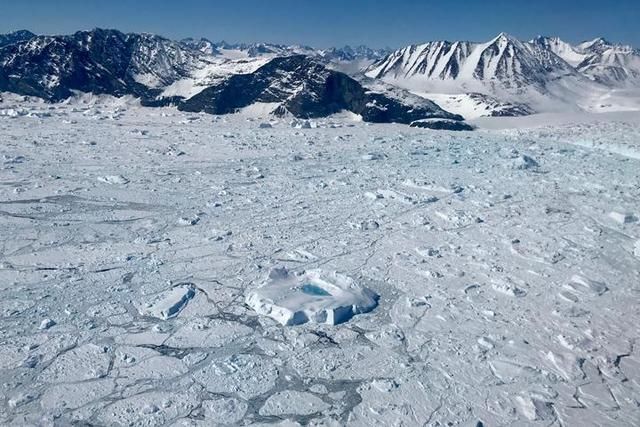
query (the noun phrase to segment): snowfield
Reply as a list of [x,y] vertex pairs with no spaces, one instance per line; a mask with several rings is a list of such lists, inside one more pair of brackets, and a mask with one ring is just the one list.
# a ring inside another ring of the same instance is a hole
[[[218,116],[182,113],[170,108],[141,108],[133,100],[86,97],[65,104],[47,104],[5,95],[0,112],[0,425],[65,425],[208,426],[215,424],[470,426],[622,426],[640,423],[640,112],[563,122],[479,120],[476,132],[441,132],[398,125],[369,125],[345,115],[309,122],[243,115]],[[265,294],[271,270],[285,267],[306,296],[286,299],[286,308],[315,314],[322,298],[336,298],[325,306],[351,309],[348,321],[320,321],[291,326],[253,310],[246,302],[251,295],[287,298],[283,279]],[[340,284],[337,298],[331,280]]]

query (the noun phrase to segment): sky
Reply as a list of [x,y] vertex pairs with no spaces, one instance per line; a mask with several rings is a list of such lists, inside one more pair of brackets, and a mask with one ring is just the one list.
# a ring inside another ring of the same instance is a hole
[[118,29],[127,32],[151,32],[175,39],[191,37],[232,42],[267,42],[289,44],[304,44],[321,48],[335,46],[364,44],[373,47],[396,47],[433,40],[461,40],[486,41],[503,31],[522,39],[529,39],[537,35],[554,35],[570,42],[577,42],[602,36],[611,41],[640,47],[640,0],[467,0],[421,0],[239,0],[231,1],[179,0],[0,0],[0,34],[25,28],[39,34],[65,34],[97,27]]

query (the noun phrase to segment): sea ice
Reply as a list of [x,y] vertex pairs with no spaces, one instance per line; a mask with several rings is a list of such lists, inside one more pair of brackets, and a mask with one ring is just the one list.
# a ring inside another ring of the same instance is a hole
[[248,293],[246,300],[248,305],[259,314],[268,316],[285,326],[302,324],[307,322],[322,323],[333,325],[348,321],[354,315],[371,311],[377,306],[378,295],[369,289],[356,284],[351,278],[335,272],[325,272],[321,270],[312,270],[296,275],[283,268],[277,268],[272,270],[266,282],[256,289]]
[[244,416],[247,411],[248,407],[247,403],[238,399],[221,397],[213,400],[206,400],[202,402],[202,404],[205,414],[206,419],[214,420],[218,423],[223,424],[234,424],[239,422]]
[[[27,109],[15,118],[0,116],[4,152],[0,156],[0,425],[144,425],[148,426],[271,425],[637,425],[640,348],[637,344],[638,309],[634,299],[640,255],[640,226],[630,218],[640,216],[640,114],[603,117],[590,123],[545,126],[452,134],[393,124],[368,124],[341,118],[307,123],[316,129],[292,129],[287,122],[266,115],[249,122],[240,113],[223,117],[187,114],[173,108],[145,109],[113,99],[100,105],[13,102],[3,95],[2,108]],[[375,298],[360,286],[369,286],[384,298],[381,306],[336,327],[324,323],[284,328],[268,315],[285,322],[309,317],[332,323],[375,306]],[[265,270],[278,263],[300,273],[277,274],[260,286]],[[522,171],[512,166],[525,153],[540,162],[540,167]],[[106,183],[97,178],[125,176],[128,184]],[[264,315],[256,315],[247,304],[250,294]],[[51,112],[51,118],[27,117],[38,110]],[[38,329],[46,318],[58,323],[47,330]],[[257,130],[260,122],[270,122],[272,129]],[[362,159],[372,152],[380,156],[378,161]],[[309,273],[321,268],[320,279]]]
[[284,390],[284,391],[276,393],[269,397],[265,403],[259,411],[259,414],[265,416],[278,416],[295,414],[300,415],[309,415],[327,410],[330,406],[317,396],[307,392],[300,392],[292,390]]
[[195,287],[191,284],[187,283],[177,285],[168,290],[156,295],[151,301],[138,303],[138,309],[140,314],[154,317],[165,320],[177,315],[195,295]]

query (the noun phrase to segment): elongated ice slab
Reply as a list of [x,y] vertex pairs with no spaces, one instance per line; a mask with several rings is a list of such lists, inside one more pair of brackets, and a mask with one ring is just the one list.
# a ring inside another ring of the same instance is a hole
[[320,270],[311,270],[299,275],[292,274],[282,267],[271,271],[269,276],[262,286],[248,293],[246,300],[247,304],[259,314],[268,316],[285,326],[302,324],[307,322],[322,323],[333,325],[345,322],[357,314],[369,312],[377,306],[378,295],[369,289],[356,284],[351,278],[335,272],[324,272]]
[[165,320],[175,316],[180,312],[195,295],[195,287],[189,283],[183,283],[172,288],[155,296],[151,301],[140,304],[138,308],[140,314],[159,318]]

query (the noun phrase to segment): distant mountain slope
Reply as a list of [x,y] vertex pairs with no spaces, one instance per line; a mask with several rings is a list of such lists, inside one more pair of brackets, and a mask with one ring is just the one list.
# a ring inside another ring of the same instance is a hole
[[[574,45],[555,38],[539,36],[526,43],[503,33],[485,43],[458,41],[437,41],[404,47],[395,51],[357,47],[318,49],[306,46],[263,43],[239,44],[191,39],[176,41],[150,34],[123,33],[116,30],[96,29],[57,36],[37,36],[25,30],[0,36],[0,91],[40,97],[49,101],[59,101],[80,92],[135,96],[148,106],[180,104],[181,108],[211,111],[233,111],[248,102],[275,102],[291,114],[306,117],[329,114],[338,106],[363,115],[364,119],[408,122],[414,115],[446,115],[438,103],[451,112],[469,117],[517,115],[556,111],[610,111],[640,108],[640,51],[629,46],[615,45],[601,38]],[[372,107],[363,107],[350,95],[362,92],[357,98],[370,105],[385,104],[388,112],[384,114]],[[329,90],[320,88],[337,81],[347,85]]]
[[0,34],[0,48],[4,46],[31,39],[37,35],[26,30],[19,30],[14,32],[6,34]]
[[536,44],[552,51],[576,68],[578,72],[597,82],[613,87],[632,86],[640,86],[640,51],[630,46],[613,44],[602,38],[598,38],[590,41],[584,42],[574,46],[557,38],[539,36],[531,42]]
[[147,34],[125,34],[115,30],[96,29],[92,31],[81,31],[69,36],[39,36],[0,48],[0,90],[41,97],[51,101],[56,101],[69,97],[76,91],[121,95],[130,94],[142,97],[152,96],[157,89],[185,76],[206,64],[206,57],[198,51],[185,48],[180,44],[158,36]]
[[578,66],[586,57],[587,55],[576,47],[556,37],[536,36],[530,43],[552,52],[564,60],[569,64],[574,67]]
[[[369,77],[379,79],[436,101],[447,100],[447,107],[459,113],[494,115],[525,114],[536,111],[555,111],[623,109],[628,105],[637,105],[636,101],[628,103],[622,98],[637,96],[637,92],[628,90],[640,88],[640,54],[631,47],[614,45],[600,38],[574,46],[559,39],[540,36],[526,43],[503,33],[486,43],[437,41],[419,45],[413,45],[397,50],[366,68],[363,72]],[[612,98],[623,100],[619,106],[611,103]],[[480,100],[478,93],[486,97]]]
[[181,40],[181,43],[191,48],[197,49],[204,53],[214,56],[219,56],[231,59],[254,58],[265,56],[273,57],[280,56],[287,56],[299,54],[310,55],[316,55],[319,51],[308,46],[275,44],[269,43],[229,43],[224,41],[218,42],[213,42],[205,38],[197,39],[188,38]]
[[534,44],[524,43],[504,33],[486,43],[456,42],[443,41],[411,46],[396,51],[370,67],[366,73],[369,77],[393,79],[439,80],[444,81],[459,80],[496,81],[506,88],[516,88],[532,85],[543,85],[548,81],[561,76],[575,74],[575,70],[557,55]]
[[231,59],[254,58],[266,56],[275,57],[279,56],[304,55],[315,57],[319,61],[334,62],[346,62],[371,61],[378,60],[390,53],[391,49],[372,49],[364,45],[353,47],[347,45],[340,48],[316,49],[309,46],[299,45],[289,45],[266,43],[241,43],[213,42],[205,38],[198,39],[188,38],[180,41],[187,46],[213,56],[227,57]]
[[[260,59],[240,58],[218,58],[208,51],[214,47],[199,43],[178,42],[150,34],[125,34],[115,30],[82,31],[66,36],[38,36],[0,47],[0,90],[38,97],[51,101],[59,101],[79,92],[116,95],[133,95],[140,98],[144,105],[155,106],[174,104],[187,111],[203,111],[216,114],[226,114],[258,102],[279,103],[278,114],[289,113],[296,117],[320,117],[346,110],[362,115],[364,121],[408,123],[424,118],[442,118],[462,120],[462,117],[444,111],[433,102],[406,94],[394,95],[368,90],[357,81],[343,73],[327,68],[318,55],[308,56],[303,55],[281,56],[273,52]],[[261,44],[252,48],[266,51],[276,48]],[[214,49],[223,50],[230,46],[218,46]]]
[[463,119],[443,110],[434,103],[426,100],[408,103],[383,93],[366,89],[357,81],[343,73],[331,70],[312,58],[302,55],[274,59],[251,74],[234,75],[217,85],[204,90],[179,105],[179,109],[187,111],[203,111],[215,114],[224,114],[231,113],[257,102],[266,103],[279,103],[274,113],[281,114],[289,113],[294,116],[303,118],[322,117],[342,111],[347,110],[362,116],[363,120],[371,122],[389,122],[408,123],[425,118],[446,118],[458,120]]
[[614,45],[603,39],[599,38],[590,42],[582,43],[577,47],[580,51],[585,53],[586,57],[577,67],[579,71],[591,77],[595,80],[601,83],[613,86],[629,85],[634,86],[640,86],[640,50],[624,45]]

